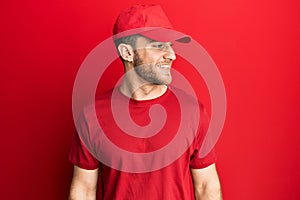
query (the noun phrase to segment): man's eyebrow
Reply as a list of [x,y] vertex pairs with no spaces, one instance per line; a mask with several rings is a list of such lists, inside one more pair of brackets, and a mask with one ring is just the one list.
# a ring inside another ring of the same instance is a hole
[[159,41],[155,40],[152,40],[148,42],[151,43],[170,43],[168,42]]
[[169,43],[174,44],[171,42],[167,42],[159,41],[146,37],[145,37],[148,41],[150,43]]
[[149,42],[151,43],[158,42],[160,41],[154,40],[149,38]]

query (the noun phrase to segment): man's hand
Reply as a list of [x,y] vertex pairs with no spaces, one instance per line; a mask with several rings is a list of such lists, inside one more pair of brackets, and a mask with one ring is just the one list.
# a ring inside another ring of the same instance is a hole
[[96,198],[97,183],[98,177],[98,169],[92,170],[87,170],[74,166],[73,178],[72,181],[70,191],[69,200],[95,200]]
[[192,176],[194,185],[195,196],[196,200],[222,200],[222,196],[220,183],[216,169],[215,164],[214,164],[202,169],[191,169]]

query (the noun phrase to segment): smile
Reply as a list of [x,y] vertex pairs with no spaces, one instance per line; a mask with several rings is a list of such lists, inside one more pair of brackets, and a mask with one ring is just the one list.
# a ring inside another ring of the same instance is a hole
[[156,66],[162,69],[168,70],[172,67],[169,65],[158,65]]

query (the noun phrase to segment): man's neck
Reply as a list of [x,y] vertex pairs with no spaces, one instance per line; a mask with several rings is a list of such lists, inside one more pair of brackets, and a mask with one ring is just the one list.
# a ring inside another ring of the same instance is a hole
[[125,81],[124,80],[122,84],[120,87],[120,92],[124,94],[126,96],[136,100],[149,100],[157,98],[163,95],[167,90],[167,86],[165,85],[159,85],[148,83],[138,87]]

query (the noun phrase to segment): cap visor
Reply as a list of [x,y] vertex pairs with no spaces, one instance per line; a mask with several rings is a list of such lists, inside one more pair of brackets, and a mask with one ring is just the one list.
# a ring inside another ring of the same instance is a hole
[[184,34],[174,30],[170,29],[161,28],[158,28],[151,30],[140,33],[142,35],[154,40],[162,42],[173,42],[175,41],[183,43],[189,43],[191,40],[190,36]]
[[146,27],[144,28],[140,28],[134,29],[127,31],[123,32],[113,36],[113,37],[115,40],[120,38],[136,34],[139,34],[149,38],[156,41],[165,42],[172,42],[176,41],[182,43],[188,43],[191,41],[191,37],[182,33],[179,32],[172,29],[163,28],[159,27]]

